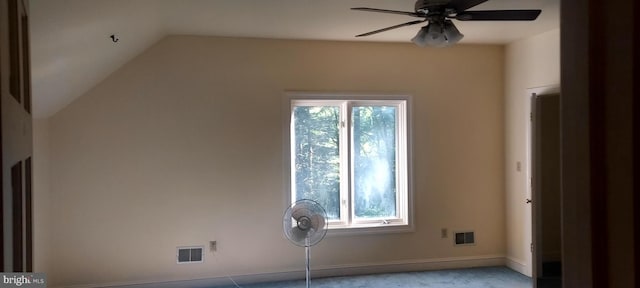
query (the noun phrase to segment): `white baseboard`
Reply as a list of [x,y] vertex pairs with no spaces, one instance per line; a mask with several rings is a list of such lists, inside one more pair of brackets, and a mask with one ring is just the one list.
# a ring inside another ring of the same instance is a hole
[[[344,276],[387,273],[420,271],[495,266],[503,266],[507,264],[507,258],[503,255],[486,255],[482,256],[427,259],[407,260],[385,262],[339,265],[327,265],[313,268],[312,276],[317,278],[339,276]],[[198,279],[185,279],[112,283],[107,283],[86,285],[64,286],[62,287],[77,288],[111,287],[126,288],[201,288],[228,285],[233,285],[232,280],[227,276]],[[232,276],[233,281],[241,285],[264,282],[282,281],[304,279],[305,275],[304,270],[296,270],[271,273]]]
[[505,257],[505,265],[511,269],[520,273],[527,276],[531,277],[531,272],[527,272],[529,271],[529,267],[524,263],[526,262],[510,257]]

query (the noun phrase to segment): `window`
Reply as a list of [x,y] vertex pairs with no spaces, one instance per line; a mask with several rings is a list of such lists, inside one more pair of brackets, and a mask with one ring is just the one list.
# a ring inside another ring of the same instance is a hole
[[309,95],[295,95],[288,97],[290,110],[289,128],[289,178],[290,192],[289,199],[291,203],[301,199],[311,199],[320,203],[326,209],[330,229],[361,228],[375,228],[379,230],[394,230],[409,228],[410,205],[408,119],[408,97]]

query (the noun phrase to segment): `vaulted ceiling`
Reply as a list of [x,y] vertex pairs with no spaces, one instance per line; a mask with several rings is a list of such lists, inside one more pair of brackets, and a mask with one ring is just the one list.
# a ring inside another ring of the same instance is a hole
[[[396,10],[413,11],[414,0],[177,0],[30,0],[32,49],[33,110],[35,118],[44,118],[52,115],[86,92],[128,61],[167,35],[197,35],[264,38],[358,41],[408,42],[418,30],[419,26],[406,27],[364,38],[357,38],[353,35],[409,21],[415,19],[407,16],[350,11],[351,7],[371,7]],[[543,9],[541,16],[535,22],[457,22],[458,29],[466,36],[460,44],[479,43],[505,44],[554,29],[559,28],[559,0],[491,0],[470,10],[511,9]],[[111,35],[115,35],[117,42],[112,42]]]

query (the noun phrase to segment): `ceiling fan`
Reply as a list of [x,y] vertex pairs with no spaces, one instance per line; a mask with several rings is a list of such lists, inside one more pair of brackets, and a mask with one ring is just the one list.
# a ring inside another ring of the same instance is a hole
[[393,26],[357,35],[356,37],[368,36],[398,28],[428,22],[428,24],[420,29],[417,35],[411,41],[422,47],[426,46],[445,47],[453,45],[462,39],[464,35],[460,33],[451,20],[452,19],[463,21],[531,21],[537,19],[542,10],[499,10],[465,11],[489,0],[418,0],[415,4],[415,12],[411,12],[361,7],[351,8],[352,10],[383,13],[397,14],[421,18],[421,20],[416,20]]

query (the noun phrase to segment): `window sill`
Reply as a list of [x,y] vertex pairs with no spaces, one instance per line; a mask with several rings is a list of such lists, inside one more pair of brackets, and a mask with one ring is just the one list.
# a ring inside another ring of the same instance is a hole
[[327,232],[327,237],[340,236],[353,236],[362,235],[381,234],[404,233],[408,233],[415,232],[415,228],[413,225],[398,223],[400,224],[377,224],[373,225],[369,224],[363,225],[339,226],[333,226],[329,223],[329,229]]

